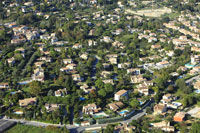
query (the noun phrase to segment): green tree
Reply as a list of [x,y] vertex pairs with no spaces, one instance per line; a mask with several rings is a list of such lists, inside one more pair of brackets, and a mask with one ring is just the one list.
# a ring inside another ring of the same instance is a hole
[[100,89],[104,87],[104,84],[101,79],[97,79],[99,80],[96,80],[95,85],[97,87]]
[[108,124],[105,130],[105,133],[113,133],[114,131],[114,125],[110,124]]
[[29,84],[30,92],[32,94],[36,96],[40,94],[42,91],[42,86],[41,82],[37,81],[34,81]]
[[102,96],[100,97],[105,97],[107,94],[105,90],[106,89],[101,89],[98,91],[98,95]]
[[106,92],[110,93],[114,91],[114,89],[113,85],[109,83],[110,84],[105,84],[104,87]]
[[192,123],[192,127],[191,128],[190,133],[200,133],[200,122],[199,121],[197,122]]
[[140,105],[138,100],[135,98],[133,98],[130,103],[130,105],[131,105],[133,109],[137,109],[139,106]]

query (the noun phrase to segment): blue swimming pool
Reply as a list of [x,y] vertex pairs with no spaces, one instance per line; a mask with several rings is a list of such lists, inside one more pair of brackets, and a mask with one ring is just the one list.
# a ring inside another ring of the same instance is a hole
[[128,110],[124,110],[118,113],[122,115],[123,115],[128,112],[130,112]]
[[198,94],[200,93],[200,90],[195,90],[194,92]]
[[87,99],[83,97],[80,97],[79,100],[81,101],[85,101]]

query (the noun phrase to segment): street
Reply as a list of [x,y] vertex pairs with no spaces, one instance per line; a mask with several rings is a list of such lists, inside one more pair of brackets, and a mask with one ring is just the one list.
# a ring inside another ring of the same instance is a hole
[[[59,127],[63,127],[65,125],[53,124],[47,123],[35,121],[29,121],[21,119],[8,119],[4,118],[4,120],[12,121],[17,122],[19,122],[25,125],[27,125],[46,127],[50,125]],[[66,125],[66,126],[72,133],[81,132],[87,129],[88,128],[102,127],[106,127],[109,124],[113,124],[111,123],[106,123],[104,124],[96,124],[88,126],[82,126]],[[129,123],[133,120],[136,120],[140,118],[146,114],[146,109],[144,109],[153,103],[153,101],[151,100],[143,107],[145,108],[139,111],[138,112],[137,114],[133,116],[129,119],[128,120],[118,121],[120,122]],[[115,121],[114,123],[116,123]]]

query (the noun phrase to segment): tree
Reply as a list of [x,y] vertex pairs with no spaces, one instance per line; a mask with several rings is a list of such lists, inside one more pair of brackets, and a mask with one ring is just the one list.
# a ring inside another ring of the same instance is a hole
[[49,90],[47,94],[47,96],[53,96],[53,90]]
[[42,90],[42,86],[41,82],[37,81],[34,81],[29,84],[30,92],[32,94],[36,96],[40,94]]
[[4,98],[5,96],[5,92],[1,90],[0,91],[0,98]]
[[130,105],[131,105],[133,109],[137,109],[139,106],[140,105],[138,100],[135,98],[131,100]]
[[171,85],[169,85],[167,89],[169,92],[173,92],[174,91],[174,87]]
[[190,133],[199,133],[200,131],[200,122],[199,121],[197,122],[192,123],[192,127],[191,128]]
[[174,51],[174,55],[178,57],[179,56],[182,54],[182,50],[178,49],[175,49]]
[[105,133],[113,133],[114,131],[114,125],[110,124],[108,124],[105,130]]
[[101,89],[98,91],[98,95],[102,96],[100,97],[105,97],[107,94],[105,90],[106,89]]
[[163,22],[168,23],[170,19],[169,18],[168,16],[163,18]]
[[3,41],[5,39],[6,35],[6,34],[5,30],[0,30],[0,41]]
[[183,121],[181,124],[180,122],[180,133],[188,133],[187,124],[186,125]]
[[96,80],[95,85],[97,87],[100,89],[104,87],[104,84],[101,79],[97,79],[99,80]]
[[105,91],[108,93],[110,93],[114,91],[114,89],[113,85],[109,83],[110,84],[105,84],[104,87],[105,87]]
[[63,127],[63,132],[66,133],[70,133],[70,130],[66,128],[66,126]]

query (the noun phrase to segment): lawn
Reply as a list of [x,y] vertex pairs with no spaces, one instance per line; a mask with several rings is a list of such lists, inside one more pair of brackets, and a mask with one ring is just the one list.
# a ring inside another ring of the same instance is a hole
[[4,133],[58,133],[56,131],[48,130],[44,128],[40,127],[30,126],[17,124],[17,125],[13,127]]

